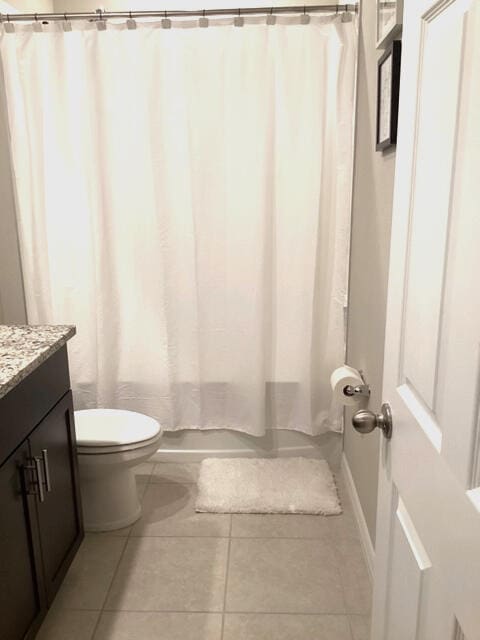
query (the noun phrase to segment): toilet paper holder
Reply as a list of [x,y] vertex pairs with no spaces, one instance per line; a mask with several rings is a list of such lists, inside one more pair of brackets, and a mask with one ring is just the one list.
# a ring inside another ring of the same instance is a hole
[[363,372],[362,370],[358,370],[362,379],[363,383],[362,385],[346,385],[343,389],[343,394],[348,397],[356,397],[360,398],[364,397],[368,398],[370,395],[370,386],[366,383]]

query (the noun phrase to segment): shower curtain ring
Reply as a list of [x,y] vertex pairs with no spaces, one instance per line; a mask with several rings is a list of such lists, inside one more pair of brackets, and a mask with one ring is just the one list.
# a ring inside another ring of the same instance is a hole
[[206,11],[204,7],[202,10],[202,17],[200,17],[198,22],[199,26],[199,27],[204,28],[208,27],[209,23],[208,19],[206,17]]
[[302,24],[306,25],[310,23],[310,16],[306,11],[306,5],[303,5],[303,13],[300,17],[300,24]]
[[266,21],[267,25],[272,25],[276,24],[276,18],[273,13],[273,6],[271,6],[269,14],[267,16]]
[[128,30],[135,30],[137,27],[137,25],[132,15],[132,11],[130,10],[128,13],[129,16],[127,20],[126,21],[126,25]]
[[9,33],[13,33],[14,31],[14,23],[10,21],[10,14],[6,14],[6,15],[7,16],[2,16],[2,23],[5,17],[6,17],[7,23],[5,26],[5,31]]
[[237,17],[236,15],[233,22],[235,27],[242,27],[244,24],[244,20],[242,16],[241,15],[241,8],[238,8],[237,11]]

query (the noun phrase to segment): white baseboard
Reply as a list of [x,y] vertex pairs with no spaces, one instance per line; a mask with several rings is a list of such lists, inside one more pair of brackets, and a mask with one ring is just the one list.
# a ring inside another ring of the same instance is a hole
[[216,457],[217,458],[231,458],[242,457],[255,458],[259,457],[266,458],[290,457],[294,456],[307,457],[323,458],[322,451],[312,446],[299,446],[295,447],[282,447],[273,451],[257,450],[250,448],[238,449],[240,448],[224,449],[190,449],[168,448],[160,448],[152,457],[152,461],[159,462],[177,462],[181,463],[190,462],[199,462],[206,458]]
[[369,572],[371,581],[373,582],[375,553],[370,536],[355,484],[353,478],[345,453],[342,453],[341,468],[349,496],[352,503],[354,513],[359,531],[362,547]]

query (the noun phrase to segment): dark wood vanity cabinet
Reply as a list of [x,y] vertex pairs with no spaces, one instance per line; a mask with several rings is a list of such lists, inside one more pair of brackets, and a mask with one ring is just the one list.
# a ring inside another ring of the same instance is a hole
[[41,568],[41,557],[34,497],[28,495],[23,480],[22,468],[28,465],[30,456],[28,442],[24,442],[0,468],[0,505],[1,509],[0,532],[0,637],[7,639],[30,637],[29,630],[34,631],[40,623],[46,608],[46,596],[42,589],[41,577],[38,572]]
[[[0,536],[0,640],[29,640],[34,637],[46,612],[56,593],[83,537],[75,442],[72,398],[69,386],[67,355],[65,347],[44,363],[4,397],[0,399]],[[16,432],[20,440],[5,459],[5,453],[12,444],[12,432]]]

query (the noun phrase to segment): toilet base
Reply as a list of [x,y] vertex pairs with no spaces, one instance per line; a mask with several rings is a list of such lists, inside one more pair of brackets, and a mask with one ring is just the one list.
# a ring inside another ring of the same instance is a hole
[[104,473],[88,474],[83,474],[80,467],[80,482],[84,522],[84,530],[94,532],[109,531],[129,526],[141,517],[141,506],[138,498],[136,482],[134,472],[134,467],[120,467],[114,470],[110,469]]
[[140,445],[134,443],[127,448],[123,445],[101,446],[93,446],[88,443],[80,443],[77,447],[84,527],[85,531],[110,531],[128,526],[140,518],[141,514],[141,507],[137,492],[136,480],[134,471],[137,466],[149,459],[158,448],[161,430],[157,435]]

